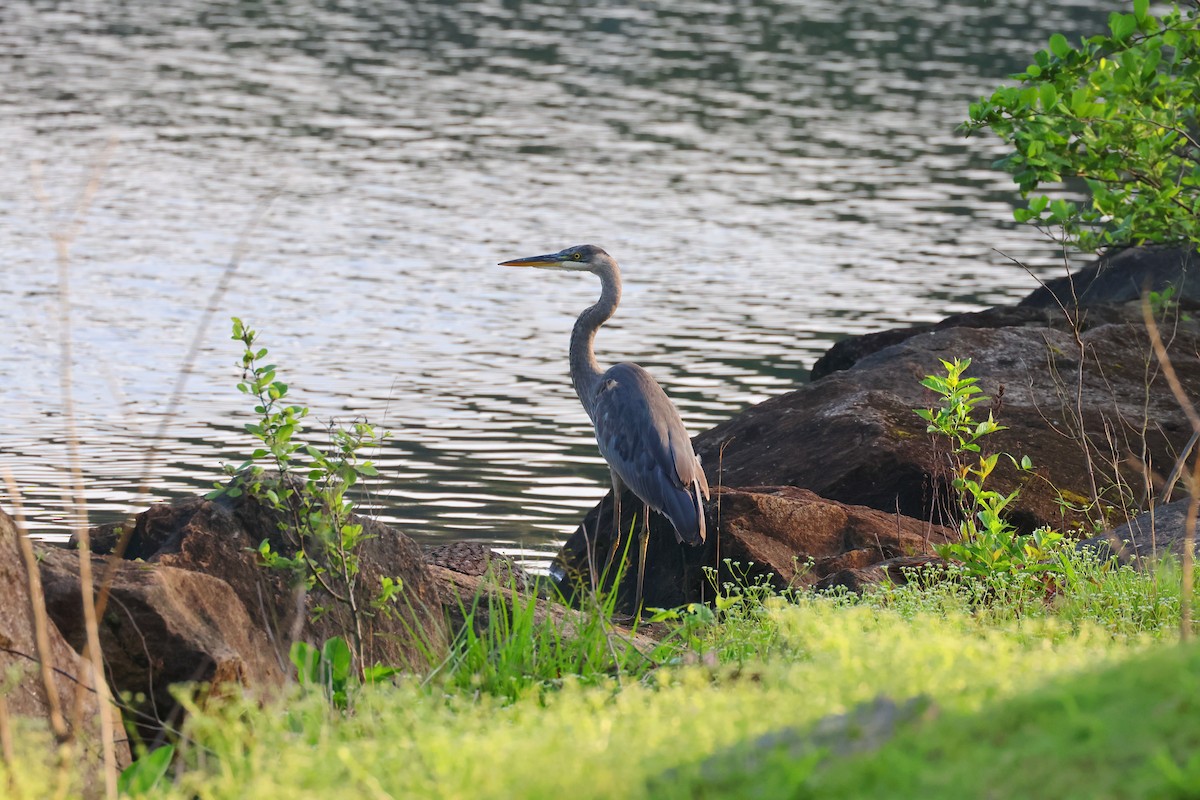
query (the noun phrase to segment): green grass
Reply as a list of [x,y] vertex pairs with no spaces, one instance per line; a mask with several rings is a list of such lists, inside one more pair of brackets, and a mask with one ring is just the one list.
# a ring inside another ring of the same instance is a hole
[[[462,660],[429,677],[359,688],[348,711],[335,709],[320,691],[300,692],[264,706],[240,696],[192,712],[175,766],[149,796],[174,798],[317,797],[561,798],[926,797],[1200,797],[1200,719],[1194,712],[1200,696],[1200,648],[1173,644],[1178,617],[1177,573],[1169,566],[1154,577],[1082,562],[1076,587],[1049,600],[1030,585],[939,584],[895,589],[866,598],[802,596],[796,603],[755,595],[752,602],[728,602],[716,621],[707,613],[689,615],[652,665],[628,662],[614,675],[611,649],[599,643],[564,648],[560,638],[540,630],[519,604],[499,637],[477,637],[462,643]],[[880,698],[897,702],[920,697],[919,712],[859,755],[827,752],[810,734],[815,725]],[[14,797],[43,797],[52,751],[45,731],[22,731]],[[585,636],[601,636],[604,625],[585,626]]]
[[664,668],[624,689],[567,681],[561,689],[532,691],[515,700],[408,684],[362,691],[352,714],[339,714],[317,693],[262,710],[242,700],[192,718],[186,757],[190,768],[169,796],[218,798],[359,796],[366,797],[670,797],[654,782],[668,769],[679,773],[674,785],[686,787],[706,757],[781,727],[804,725],[882,694],[898,698],[929,694],[946,708],[967,713],[1022,692],[1031,673],[1043,678],[1129,657],[1138,647],[1114,642],[1098,628],[1071,634],[1047,622],[1004,629],[985,628],[964,616],[904,618],[895,611],[844,607],[820,601],[770,612],[798,657],[750,666]]
[[841,760],[808,780],[794,796],[928,798],[998,797],[1013,798],[1053,797],[1058,800],[1108,798],[1200,798],[1200,646],[1160,646],[1137,657],[1078,675],[1061,676],[1018,697],[966,713],[949,713],[929,724],[915,726],[870,756]]

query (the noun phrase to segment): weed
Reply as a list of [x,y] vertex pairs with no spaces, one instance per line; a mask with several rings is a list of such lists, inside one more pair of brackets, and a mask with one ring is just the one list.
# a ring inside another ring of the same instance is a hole
[[[1041,574],[1057,579],[1067,577],[1066,563],[1063,559],[1064,539],[1061,533],[1043,527],[1023,537],[1005,517],[1005,511],[1019,495],[1019,487],[1006,495],[988,487],[988,482],[1002,454],[983,454],[980,442],[985,437],[1003,429],[989,412],[986,420],[975,421],[977,406],[988,399],[977,385],[977,378],[964,376],[971,359],[955,359],[951,361],[941,360],[946,375],[928,375],[921,384],[938,394],[941,401],[937,408],[918,409],[914,412],[928,423],[927,432],[949,439],[951,467],[953,471],[952,487],[957,493],[961,540],[935,546],[940,557],[959,563],[966,574],[979,577],[1001,574],[1031,577]],[[1030,472],[1033,466],[1028,456],[1017,459],[1011,455],[1003,454],[1019,471]]]
[[[265,362],[269,350],[258,345],[256,332],[234,317],[231,337],[243,345],[241,364],[243,375],[237,390],[254,399],[257,421],[244,426],[261,444],[240,467],[227,468],[233,479],[227,484],[219,484],[209,497],[223,496],[236,497],[246,491],[279,513],[279,529],[289,552],[277,551],[266,538],[257,547],[261,562],[269,568],[287,571],[308,589],[319,587],[330,602],[341,604],[349,611],[352,653],[362,675],[366,675],[363,634],[364,617],[374,613],[390,613],[404,586],[399,578],[386,578],[364,606],[359,597],[359,549],[367,537],[361,524],[353,520],[354,505],[348,493],[361,480],[379,474],[370,461],[359,458],[363,450],[380,445],[388,435],[359,419],[347,425],[329,424],[327,448],[323,449],[304,443],[300,436],[309,408],[287,403],[288,385],[277,378],[276,366]],[[316,605],[312,614],[319,616],[329,609],[326,605]],[[269,473],[260,463],[266,463],[273,469]]]
[[673,626],[671,637],[687,651],[713,655],[717,661],[742,664],[775,652],[780,641],[774,619],[774,612],[799,597],[791,588],[781,591],[776,586],[773,573],[756,572],[754,562],[742,563],[724,559],[725,571],[729,578],[721,581],[720,572],[714,567],[704,567],[706,579],[713,592],[712,605],[693,603],[674,609],[651,609],[651,622],[664,622]]
[[[625,676],[638,677],[657,664],[659,659],[638,650],[631,638],[620,633],[610,621],[616,611],[617,591],[584,594],[578,611],[562,609],[561,615],[542,608],[536,595],[522,592],[511,573],[506,587],[477,594],[469,603],[461,600],[459,610],[464,622],[447,659],[429,677],[447,688],[499,697],[511,703],[530,690],[559,687],[566,680],[587,685],[606,682],[615,677],[619,684]],[[625,561],[621,559],[613,586],[619,585]]]

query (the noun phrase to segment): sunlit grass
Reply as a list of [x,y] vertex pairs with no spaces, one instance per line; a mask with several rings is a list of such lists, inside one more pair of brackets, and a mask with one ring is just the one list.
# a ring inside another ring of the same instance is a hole
[[[649,660],[605,643],[612,630],[606,622],[577,626],[583,642],[572,642],[534,618],[529,604],[493,605],[493,629],[461,639],[457,658],[433,674],[357,689],[348,710],[338,710],[320,691],[300,692],[266,705],[238,696],[191,711],[176,763],[151,795],[171,798],[318,797],[806,797],[1043,796],[1021,763],[1042,760],[1062,768],[1060,795],[1089,796],[1173,796],[1167,788],[1199,772],[1186,758],[1200,731],[1186,716],[1194,703],[1200,653],[1174,645],[1179,617],[1178,571],[1168,563],[1152,575],[1078,558],[1072,588],[1048,595],[1040,585],[923,581],[866,596],[766,596],[757,590],[727,595],[718,612],[683,613],[675,631]],[[894,738],[875,753],[853,756],[795,747],[818,722],[879,699],[921,698],[930,710],[900,723]],[[24,730],[13,797],[45,797],[53,750],[48,733]],[[1107,794],[1092,765],[1102,761],[1120,766],[1122,793]],[[781,735],[786,747],[759,743],[759,737]]]
[[702,775],[701,762],[742,742],[780,728],[803,727],[881,695],[899,699],[926,694],[947,710],[969,714],[1053,677],[1120,661],[1138,650],[1141,642],[1116,640],[1098,626],[1067,627],[1051,620],[992,627],[962,614],[904,616],[895,611],[815,600],[766,612],[792,656],[736,666],[662,668],[618,690],[615,680],[587,685],[567,679],[561,689],[529,691],[513,701],[485,693],[451,692],[413,682],[362,691],[351,714],[334,712],[321,696],[294,697],[284,705],[261,709],[240,700],[192,717],[183,775],[165,796],[218,798],[265,797],[665,797],[661,776],[671,770],[671,785],[686,786]]
[[[1196,798],[1200,792],[1200,648],[1191,645],[1162,645],[1116,665],[1109,660],[1083,673],[1051,678],[1039,672],[1029,677],[1029,692],[967,713],[954,712],[908,730],[869,756],[831,761],[827,770],[793,783],[798,797],[962,798],[969,797],[1085,799],[1108,798]],[[771,777],[775,786],[787,785],[786,770]]]

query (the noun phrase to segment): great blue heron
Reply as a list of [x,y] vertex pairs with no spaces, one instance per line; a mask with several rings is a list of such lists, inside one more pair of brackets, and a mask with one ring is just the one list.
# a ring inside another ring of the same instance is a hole
[[620,270],[615,260],[599,246],[579,245],[551,254],[500,262],[502,266],[532,267],[592,273],[601,279],[602,291],[598,302],[581,313],[574,326],[570,343],[570,372],[573,386],[594,427],[598,446],[609,466],[613,490],[613,551],[620,541],[620,498],[626,486],[643,502],[638,573],[634,613],[640,613],[651,508],[667,517],[673,525],[678,543],[701,544],[706,536],[703,502],[710,496],[706,478],[678,412],[651,374],[634,363],[619,363],[602,372],[596,360],[593,347],[596,332],[617,310],[621,293]]

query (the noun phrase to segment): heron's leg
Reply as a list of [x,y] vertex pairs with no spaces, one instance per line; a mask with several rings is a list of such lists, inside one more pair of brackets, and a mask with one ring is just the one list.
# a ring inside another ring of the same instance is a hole
[[597,587],[597,581],[595,539],[588,532],[587,522],[586,519],[581,524],[581,528],[585,541],[585,554],[592,593],[595,594]]
[[649,533],[649,504],[643,504],[642,528],[640,534],[638,572],[634,611],[635,618],[641,616],[645,566]]
[[611,546],[607,558],[601,581],[603,582],[603,577],[609,574],[620,547],[620,519],[621,499],[625,486],[615,471],[610,469],[610,475],[613,488],[612,521],[613,531],[611,539]]

